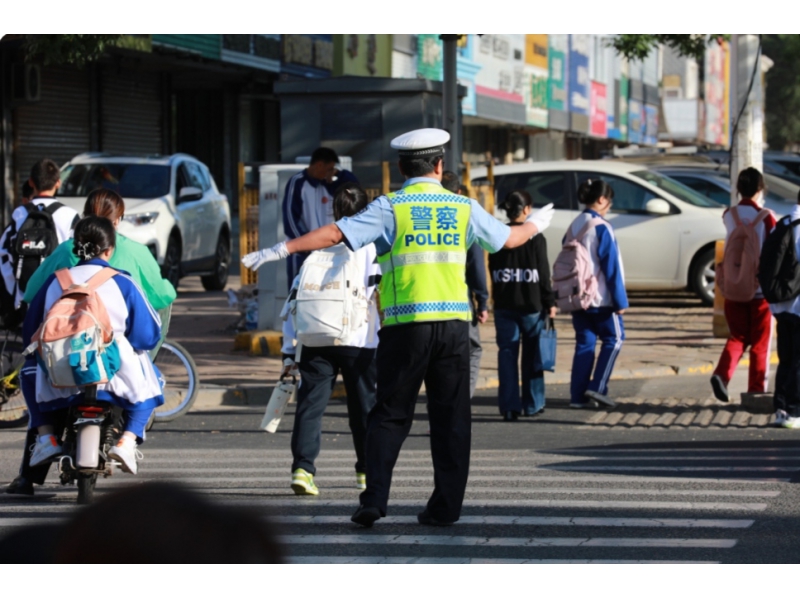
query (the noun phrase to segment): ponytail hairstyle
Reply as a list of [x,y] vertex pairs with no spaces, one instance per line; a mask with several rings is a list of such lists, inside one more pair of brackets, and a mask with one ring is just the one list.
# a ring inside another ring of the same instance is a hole
[[115,247],[116,233],[113,224],[109,219],[95,215],[91,215],[80,220],[75,227],[73,243],[73,252],[82,260],[89,260],[100,255],[109,249]]
[[119,194],[112,190],[100,188],[91,192],[88,196],[84,205],[83,216],[95,215],[106,218],[112,222],[123,219],[124,213],[124,203]]
[[343,218],[355,215],[368,205],[369,199],[364,190],[356,183],[352,182],[348,182],[339,187],[333,201],[333,207],[334,219],[338,221]]
[[533,207],[533,201],[531,195],[525,190],[515,190],[510,192],[499,206],[506,214],[508,218],[512,221],[518,218],[522,213],[525,207]]
[[601,179],[587,179],[578,189],[578,196],[579,202],[587,206],[592,206],[602,197],[607,198],[610,202],[614,197],[614,190],[608,183]]

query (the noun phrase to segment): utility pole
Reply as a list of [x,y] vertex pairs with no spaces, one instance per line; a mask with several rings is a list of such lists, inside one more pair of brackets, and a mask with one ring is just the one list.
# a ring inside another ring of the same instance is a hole
[[455,173],[460,173],[460,166],[462,150],[461,130],[458,111],[459,103],[457,85],[457,44],[462,35],[456,34],[443,34],[439,36],[443,43],[443,121],[444,127],[451,135],[448,150],[445,156],[445,168]]
[[730,107],[731,147],[730,160],[731,206],[735,206],[738,202],[736,187],[739,172],[748,167],[754,167],[763,173],[763,123],[761,74],[760,61],[760,41],[758,35],[744,34],[732,34],[730,44],[731,51],[730,66]]

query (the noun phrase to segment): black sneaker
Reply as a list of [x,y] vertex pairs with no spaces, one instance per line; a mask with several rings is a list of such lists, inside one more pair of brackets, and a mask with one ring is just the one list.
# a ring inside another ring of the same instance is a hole
[[375,507],[369,507],[361,505],[351,517],[351,521],[366,528],[371,528],[374,522],[381,518],[381,514],[379,509]]
[[444,527],[453,525],[455,521],[451,522],[445,521],[441,521],[435,518],[430,515],[427,509],[417,515],[418,520],[419,524],[423,525]]
[[725,403],[729,402],[729,397],[727,389],[722,379],[719,375],[713,374],[710,380],[712,387],[714,395],[718,400]]
[[18,476],[6,487],[5,493],[9,494],[18,495],[33,496],[34,492],[33,483],[24,477]]
[[607,407],[612,408],[616,406],[616,403],[609,397],[598,392],[590,390],[584,393],[585,397]]

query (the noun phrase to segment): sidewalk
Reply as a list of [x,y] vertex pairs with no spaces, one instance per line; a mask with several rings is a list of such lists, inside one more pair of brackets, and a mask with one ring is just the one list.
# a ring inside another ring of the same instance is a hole
[[[188,349],[197,364],[202,389],[196,403],[196,408],[210,408],[223,405],[265,405],[281,371],[281,360],[276,357],[251,356],[245,351],[233,351],[235,333],[231,327],[239,320],[239,313],[227,305],[227,295],[223,292],[204,292],[198,277],[190,277],[182,280],[178,297],[173,310],[169,335]],[[711,308],[701,306],[690,294],[631,294],[632,306],[624,316],[627,339],[618,358],[612,379],[622,379],[705,374],[711,374],[725,341],[711,336]],[[556,371],[545,375],[548,384],[569,382],[574,336],[569,316],[558,316],[555,321],[559,338]],[[494,339],[494,325],[491,318],[481,329],[483,352],[478,387],[483,389],[497,387],[497,349]],[[239,288],[239,276],[230,276],[228,288]]]

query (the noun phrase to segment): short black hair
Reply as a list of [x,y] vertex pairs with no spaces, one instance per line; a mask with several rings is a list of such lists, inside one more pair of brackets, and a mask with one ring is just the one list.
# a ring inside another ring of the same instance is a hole
[[337,221],[345,217],[353,216],[367,206],[369,199],[365,191],[356,182],[348,182],[341,185],[337,190],[333,203],[333,207],[334,219]]
[[31,168],[30,178],[37,192],[47,192],[52,190],[60,180],[60,171],[56,163],[50,159],[41,159]]
[[457,174],[448,170],[443,172],[441,184],[447,190],[456,194],[462,194],[462,188],[460,180]]
[[399,160],[399,166],[402,173],[406,178],[421,177],[427,175],[433,172],[437,164],[445,158],[441,154],[425,157],[401,157]]
[[752,167],[748,167],[740,172],[737,181],[737,191],[741,194],[742,198],[752,198],[760,191],[765,189],[764,179],[760,171]]
[[309,164],[313,164],[318,162],[333,163],[339,163],[339,158],[336,152],[332,149],[325,147],[320,147],[313,152]]

